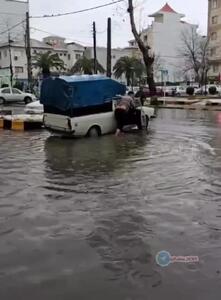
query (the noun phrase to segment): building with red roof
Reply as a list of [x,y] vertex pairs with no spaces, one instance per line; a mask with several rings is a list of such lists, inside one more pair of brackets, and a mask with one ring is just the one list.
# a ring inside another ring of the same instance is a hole
[[[184,80],[184,75],[183,71],[184,67],[184,60],[180,53],[183,46],[182,36],[184,32],[196,32],[199,26],[192,24],[188,23],[182,19],[186,16],[181,13],[179,13],[167,3],[161,8],[161,9],[154,13],[149,15],[150,18],[153,19],[150,25],[140,33],[143,40],[147,45],[151,47],[151,51],[154,53],[157,58],[158,63],[158,68],[159,70],[155,72],[156,81],[162,81],[162,73],[167,75],[166,81],[175,82]],[[131,40],[133,41],[129,41],[130,46],[135,46],[136,44],[135,40]],[[190,72],[189,77],[193,77]],[[192,78],[188,79],[192,81]],[[160,71],[163,70],[164,72]]]

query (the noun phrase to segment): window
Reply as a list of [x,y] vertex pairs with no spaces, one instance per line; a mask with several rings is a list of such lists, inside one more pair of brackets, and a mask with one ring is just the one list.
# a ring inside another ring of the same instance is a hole
[[212,32],[211,36],[211,40],[217,40],[217,32]]
[[213,65],[213,72],[216,73],[220,70],[219,69],[218,65]]
[[213,0],[212,3],[212,8],[215,9],[217,8],[217,0]]
[[4,52],[4,57],[7,57],[7,49],[5,49]]
[[211,51],[211,56],[215,56],[216,54],[216,48],[212,48]]
[[58,55],[62,56],[62,53],[61,53]]
[[2,92],[4,94],[10,94],[11,93],[9,88],[5,89],[3,89]]
[[212,24],[217,24],[218,22],[218,16],[213,16],[212,19]]
[[21,73],[25,72],[24,71],[23,67],[15,67],[15,72],[16,74]]
[[21,94],[22,92],[17,89],[13,88],[12,91],[13,94]]
[[65,58],[67,55],[65,52],[64,54]]
[[146,34],[144,37],[144,42],[147,42],[148,38],[148,36]]
[[68,60],[72,59],[71,58],[71,55],[69,53],[68,55]]
[[81,54],[76,54],[75,56],[76,60],[80,59],[81,58]]
[[14,60],[17,61],[18,60],[18,56],[14,56]]

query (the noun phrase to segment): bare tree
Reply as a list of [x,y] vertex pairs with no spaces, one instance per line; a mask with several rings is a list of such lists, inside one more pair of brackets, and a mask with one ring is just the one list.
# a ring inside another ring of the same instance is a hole
[[202,85],[206,83],[208,70],[209,70],[209,41],[207,37],[203,37],[199,35],[195,28],[191,28],[191,30],[184,31],[181,38],[182,40],[182,47],[179,51],[184,60],[184,73],[186,74],[191,71],[194,72],[195,77],[195,81]]
[[147,82],[149,86],[149,88],[152,94],[155,94],[156,90],[154,79],[153,70],[154,60],[155,58],[153,54],[151,54],[150,49],[151,49],[149,45],[147,45],[146,46],[137,30],[135,22],[134,11],[133,0],[128,0],[128,12],[130,17],[131,29],[138,46],[143,56],[144,63],[146,68]]

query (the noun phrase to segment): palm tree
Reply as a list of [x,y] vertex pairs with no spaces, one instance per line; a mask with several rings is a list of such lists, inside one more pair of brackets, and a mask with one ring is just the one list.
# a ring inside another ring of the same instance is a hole
[[134,77],[140,79],[142,76],[144,72],[144,66],[141,60],[138,59],[134,57],[123,56],[125,57],[121,57],[116,63],[113,70],[114,70],[114,74],[117,79],[121,77],[123,75],[125,75],[127,82],[127,86],[129,86],[131,84]]
[[[87,57],[83,56],[82,57],[78,59],[74,66],[72,67],[71,72],[75,73],[86,74],[90,75],[93,74],[94,70],[94,59],[88,59]],[[105,73],[105,70],[101,64],[97,61],[97,71],[100,73]]]
[[58,54],[53,54],[49,51],[47,52],[42,54],[40,53],[36,54],[36,55],[34,58],[34,64],[35,66],[40,68],[42,72],[43,76],[43,78],[49,77],[51,73],[51,69],[54,68],[58,70],[65,69],[64,65],[64,61],[59,58]]

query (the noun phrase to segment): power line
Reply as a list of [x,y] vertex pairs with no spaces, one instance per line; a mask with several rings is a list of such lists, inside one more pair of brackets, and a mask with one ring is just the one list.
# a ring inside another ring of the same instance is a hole
[[1,35],[5,33],[7,33],[13,29],[24,23],[26,20],[22,20],[22,21],[14,25],[6,30],[2,32],[0,32],[0,36]]
[[103,8],[108,6],[112,6],[112,5],[125,1],[123,0],[118,0],[111,2],[101,5],[80,10],[71,12],[56,14],[47,15],[39,16],[32,16],[29,18],[36,18],[34,19],[41,18],[50,18],[59,17],[63,16],[76,14],[85,12],[100,9],[98,8]]

